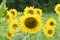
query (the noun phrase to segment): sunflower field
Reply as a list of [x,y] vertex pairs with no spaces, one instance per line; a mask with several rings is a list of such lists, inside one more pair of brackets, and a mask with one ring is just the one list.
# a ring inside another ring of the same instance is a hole
[[[21,10],[17,5],[20,5],[18,4],[17,4],[15,8],[13,7],[14,8],[9,7],[7,7],[11,5],[8,4],[8,6],[7,5],[7,3],[10,1],[6,0],[3,0],[0,4],[0,40],[60,40],[60,4],[58,3],[54,6],[50,6],[53,8],[47,9],[49,8],[46,9],[40,8],[41,4],[38,8],[37,5],[34,4],[37,2],[34,2],[38,0],[33,0],[32,3],[34,3],[30,6],[24,6],[26,7],[21,6],[22,8]],[[25,2],[26,1],[20,0],[21,2]],[[19,2],[20,1],[14,0],[18,3]],[[11,1],[14,2],[13,0]],[[42,0],[41,2],[43,2]],[[47,5],[46,3],[45,5]],[[30,1],[31,3],[31,0]],[[52,11],[49,11],[50,10]]]

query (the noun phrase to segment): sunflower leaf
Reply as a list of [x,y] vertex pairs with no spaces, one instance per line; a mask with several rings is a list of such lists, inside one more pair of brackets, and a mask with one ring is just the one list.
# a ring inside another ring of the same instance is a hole
[[0,12],[0,20],[2,16],[2,13],[4,13],[4,7],[6,3],[6,0],[3,0],[1,5]]
[[0,36],[0,40],[3,40],[3,37]]

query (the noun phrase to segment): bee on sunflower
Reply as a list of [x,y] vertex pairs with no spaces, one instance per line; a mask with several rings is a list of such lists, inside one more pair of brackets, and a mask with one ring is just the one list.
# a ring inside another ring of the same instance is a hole
[[55,27],[57,23],[56,24],[56,20],[52,18],[48,19],[46,24],[49,26],[54,27]]
[[57,14],[60,15],[60,4],[58,4],[54,7],[56,8],[54,9]]
[[6,35],[7,38],[11,39],[14,35],[14,34],[10,32],[9,31]]
[[12,17],[16,17],[18,14],[16,9],[10,9],[9,12],[14,16]]
[[36,10],[35,12],[34,7],[26,7],[24,10],[24,15],[28,15],[28,14],[32,15],[36,14]]
[[20,20],[20,26],[22,30],[23,31],[30,34],[34,34],[38,32],[40,29],[41,31],[42,25],[42,18],[38,17],[40,16],[34,15],[25,15],[21,17]]
[[19,32],[20,26],[19,28],[19,23],[17,19],[13,19],[9,24],[9,28],[10,32],[14,32],[13,33],[15,32]]
[[35,7],[36,13],[37,11],[38,16],[42,16],[42,9],[36,8]]
[[52,27],[45,25],[45,27],[43,29],[44,35],[46,35],[48,37],[53,37],[54,35],[55,29],[56,28]]

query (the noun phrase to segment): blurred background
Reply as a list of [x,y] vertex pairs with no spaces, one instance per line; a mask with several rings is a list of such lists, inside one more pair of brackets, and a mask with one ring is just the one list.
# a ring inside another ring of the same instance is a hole
[[[42,12],[53,12],[54,10],[55,5],[60,3],[60,0],[7,0],[7,3],[6,4],[8,8],[8,10],[12,8],[18,9],[17,10],[22,12],[24,9],[24,8],[28,6],[29,7],[30,6],[34,6],[36,8],[40,8],[44,11]],[[2,1],[3,0],[0,0],[0,4]]]

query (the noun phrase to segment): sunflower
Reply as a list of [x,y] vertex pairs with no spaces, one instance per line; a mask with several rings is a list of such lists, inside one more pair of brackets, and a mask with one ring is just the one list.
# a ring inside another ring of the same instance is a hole
[[46,26],[43,28],[44,35],[46,35],[48,37],[53,37],[55,29],[55,28],[48,26],[44,25]]
[[52,27],[55,27],[56,25],[56,20],[52,18],[48,19],[46,24]]
[[38,17],[40,16],[35,15],[25,15],[21,17],[20,20],[20,26],[22,30],[23,31],[27,33],[32,34],[37,33],[42,27],[42,19]]
[[9,32],[8,32],[6,36],[6,37],[10,39],[15,35],[13,33]]
[[10,13],[9,11],[5,17],[8,22],[10,22],[13,17],[12,16]]
[[15,17],[18,15],[17,12],[17,10],[15,9],[11,9],[8,11],[12,13],[11,14]]
[[17,19],[15,19],[11,21],[9,25],[10,32],[14,32],[12,33],[17,32],[19,31],[19,23]]
[[24,15],[33,14],[33,15],[36,14],[36,10],[35,12],[34,7],[26,7],[24,10]]
[[56,8],[54,9],[57,14],[60,15],[60,4],[58,4],[54,7]]
[[38,8],[35,8],[36,11],[39,16],[42,16],[42,10]]

